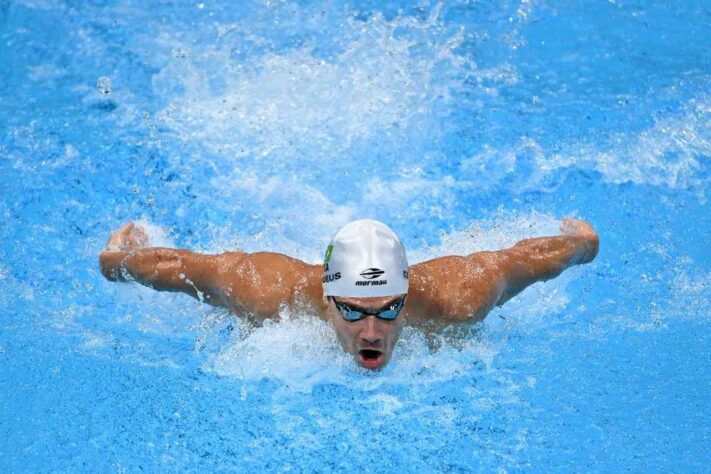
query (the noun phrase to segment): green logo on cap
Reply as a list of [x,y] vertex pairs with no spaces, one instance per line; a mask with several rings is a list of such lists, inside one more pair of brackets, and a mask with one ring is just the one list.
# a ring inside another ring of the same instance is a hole
[[328,245],[326,251],[326,253],[324,259],[324,270],[327,271],[329,270],[328,264],[331,258],[333,250],[333,246],[332,245]]

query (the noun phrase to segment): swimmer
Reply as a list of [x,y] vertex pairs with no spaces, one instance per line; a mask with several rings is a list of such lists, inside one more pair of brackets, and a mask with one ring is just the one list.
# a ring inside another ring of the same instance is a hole
[[445,256],[408,266],[405,249],[397,235],[385,224],[372,220],[358,220],[343,226],[335,235],[327,247],[323,264],[312,265],[283,254],[267,252],[250,253],[233,252],[211,255],[176,249],[146,247],[148,238],[143,228],[131,222],[112,233],[99,259],[102,274],[110,281],[134,281],[157,290],[183,292],[209,304],[261,319],[278,317],[280,308],[304,309],[309,308],[332,325],[344,351],[352,355],[357,363],[366,369],[377,370],[387,365],[406,320],[413,322],[432,320],[446,322],[481,321],[493,307],[501,305],[533,283],[554,278],[570,266],[591,262],[598,252],[599,238],[592,226],[583,220],[563,219],[560,236],[526,239],[505,250],[478,252],[464,256]]

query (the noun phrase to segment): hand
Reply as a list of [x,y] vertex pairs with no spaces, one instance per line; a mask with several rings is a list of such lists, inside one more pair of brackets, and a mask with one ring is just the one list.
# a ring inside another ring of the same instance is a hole
[[578,220],[570,218],[564,218],[559,229],[566,235],[593,236],[597,237],[597,233],[595,231],[589,223],[583,220]]
[[583,262],[588,262],[593,260],[597,254],[599,247],[599,236],[590,224],[583,220],[579,220],[568,218],[564,218],[561,224],[560,229],[564,235],[583,237],[584,239],[586,250]]
[[119,251],[128,252],[132,252],[145,247],[148,242],[148,237],[142,226],[137,226],[132,222],[130,222],[113,233],[112,233],[107,242],[106,246],[106,250],[115,252]]

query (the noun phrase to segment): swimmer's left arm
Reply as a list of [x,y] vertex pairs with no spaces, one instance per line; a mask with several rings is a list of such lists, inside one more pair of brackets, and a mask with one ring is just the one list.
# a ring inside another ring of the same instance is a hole
[[599,247],[599,237],[590,224],[584,221],[565,218],[560,228],[564,235],[558,236],[527,239],[519,242],[511,248],[494,253],[497,272],[503,281],[501,287],[503,289],[495,305],[501,305],[530,285],[539,281],[545,281],[556,277],[572,265],[589,263],[596,257]]
[[593,260],[598,252],[599,242],[598,235],[588,223],[580,220],[564,219],[561,228],[563,235],[559,236],[526,239],[505,250],[476,252],[467,256],[446,256],[419,263],[410,267],[408,300],[406,308],[407,317],[413,319],[439,319],[444,321],[483,320],[493,307],[501,305],[533,283],[554,278],[572,265],[587,263]]

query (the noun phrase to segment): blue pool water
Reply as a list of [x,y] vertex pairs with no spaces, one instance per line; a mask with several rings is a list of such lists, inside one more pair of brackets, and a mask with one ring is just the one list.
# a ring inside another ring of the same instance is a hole
[[[47,0],[0,0],[0,471],[5,472],[299,472],[324,471],[413,472],[709,472],[711,445],[711,361],[710,350],[711,215],[708,202],[711,148],[711,6],[705,1],[649,2],[452,1],[419,3],[250,1],[240,2],[59,2]],[[444,254],[501,248],[525,237],[555,233],[563,216],[587,218],[601,234],[601,251],[595,262],[533,287],[491,314],[483,324],[447,328],[430,339],[414,328],[407,328],[388,368],[377,374],[363,373],[341,352],[328,325],[307,314],[288,314],[259,328],[184,296],[106,282],[98,272],[97,256],[110,232],[132,218],[150,224],[154,242],[212,252],[235,248],[278,250],[317,263],[332,232],[351,219],[369,217],[386,221],[403,237],[412,263]]]

